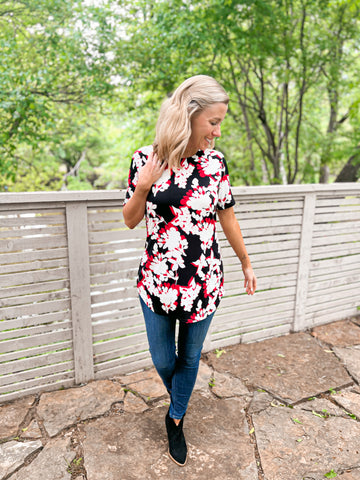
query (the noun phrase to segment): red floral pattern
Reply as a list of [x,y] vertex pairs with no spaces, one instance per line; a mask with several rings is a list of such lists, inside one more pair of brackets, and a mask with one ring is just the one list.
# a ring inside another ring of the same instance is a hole
[[[214,150],[198,151],[195,156],[182,160],[181,169],[171,171],[167,168],[161,177],[152,187],[146,201],[146,216],[147,236],[144,253],[139,268],[137,285],[139,294],[146,304],[156,313],[173,317],[187,323],[201,321],[215,311],[224,292],[223,267],[216,232],[216,210],[228,208],[235,204],[231,191],[226,161],[220,152]],[[152,150],[152,145],[137,150],[133,156],[129,174],[128,187],[124,204],[131,198],[137,184],[139,172]]]

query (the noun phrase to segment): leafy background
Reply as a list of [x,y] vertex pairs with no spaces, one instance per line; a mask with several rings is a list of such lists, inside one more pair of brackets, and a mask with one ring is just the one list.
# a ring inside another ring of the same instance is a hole
[[217,146],[227,156],[233,185],[285,184],[344,181],[356,182],[360,177],[360,89],[359,84],[360,6],[358,0],[220,0],[120,1],[104,0],[38,0],[12,1],[0,0],[0,191],[114,189],[125,187],[131,155],[139,147],[152,142],[159,106],[181,81],[195,73],[213,75],[229,92],[231,103]]

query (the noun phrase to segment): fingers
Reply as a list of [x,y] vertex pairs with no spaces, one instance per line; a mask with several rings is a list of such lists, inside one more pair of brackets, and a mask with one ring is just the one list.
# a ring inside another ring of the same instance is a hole
[[253,276],[249,278],[245,278],[244,285],[244,287],[248,295],[252,295],[255,293],[257,285],[256,277],[254,276]]

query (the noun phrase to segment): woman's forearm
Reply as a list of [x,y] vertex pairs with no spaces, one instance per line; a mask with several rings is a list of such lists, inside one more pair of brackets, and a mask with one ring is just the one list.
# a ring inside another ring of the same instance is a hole
[[223,230],[226,237],[229,243],[233,249],[235,253],[240,260],[242,264],[243,268],[251,267],[250,259],[247,252],[239,224],[234,213],[233,208],[218,211],[218,217]]
[[131,229],[135,228],[140,222],[143,218],[145,213],[146,203],[147,196],[149,192],[149,189],[143,188],[139,184],[135,189],[134,193],[123,208],[123,213],[124,221],[127,227]]

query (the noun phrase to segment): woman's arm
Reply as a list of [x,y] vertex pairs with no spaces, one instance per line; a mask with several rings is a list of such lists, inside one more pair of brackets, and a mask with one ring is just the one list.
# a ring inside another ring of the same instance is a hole
[[123,215],[125,224],[131,229],[135,228],[140,222],[144,216],[146,205],[146,200],[151,187],[161,176],[166,166],[164,162],[161,164],[156,154],[151,153],[145,165],[140,169],[138,181],[133,194],[123,208]]
[[218,217],[221,225],[226,237],[234,251],[240,260],[242,265],[242,269],[245,277],[244,286],[248,294],[255,294],[257,283],[256,277],[253,271],[251,264],[244,242],[240,227],[235,215],[233,207],[231,207],[226,209],[217,211]]

